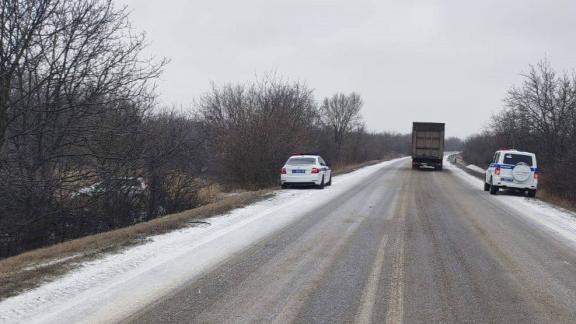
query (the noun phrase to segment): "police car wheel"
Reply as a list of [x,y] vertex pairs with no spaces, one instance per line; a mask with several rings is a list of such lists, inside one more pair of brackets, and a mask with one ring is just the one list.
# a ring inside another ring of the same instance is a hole
[[320,183],[317,187],[319,189],[324,189],[325,184],[324,181],[324,177],[322,177],[322,179]]
[[493,185],[492,180],[490,186],[489,192],[490,190],[490,194],[495,195],[498,193],[499,189],[497,186]]

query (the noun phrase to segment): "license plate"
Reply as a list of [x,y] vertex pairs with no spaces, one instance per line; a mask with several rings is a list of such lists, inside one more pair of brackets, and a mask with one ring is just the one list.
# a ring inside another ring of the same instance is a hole
[[305,172],[305,170],[292,170],[292,173],[295,174],[304,174]]

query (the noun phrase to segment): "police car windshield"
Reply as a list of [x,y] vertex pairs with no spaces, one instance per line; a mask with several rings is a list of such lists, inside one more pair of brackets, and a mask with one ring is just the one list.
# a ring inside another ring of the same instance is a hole
[[515,165],[522,162],[527,164],[527,165],[531,166],[533,165],[532,156],[526,155],[517,154],[513,154],[507,153],[509,154],[505,154],[503,162],[504,164],[508,164]]
[[294,158],[290,158],[287,162],[287,165],[310,165],[315,164],[315,158],[301,157],[292,157]]

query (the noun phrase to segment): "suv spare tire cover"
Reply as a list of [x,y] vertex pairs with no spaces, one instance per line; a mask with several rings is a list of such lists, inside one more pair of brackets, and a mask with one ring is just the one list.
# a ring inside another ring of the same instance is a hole
[[526,163],[522,162],[520,162],[513,168],[512,173],[514,179],[520,182],[523,182],[529,179],[531,175],[531,168]]

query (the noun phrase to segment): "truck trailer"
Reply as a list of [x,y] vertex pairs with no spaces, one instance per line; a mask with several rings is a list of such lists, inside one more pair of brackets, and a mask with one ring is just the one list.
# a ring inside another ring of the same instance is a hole
[[444,145],[445,123],[413,122],[412,143],[412,169],[418,169],[423,166],[432,167],[437,170],[442,170],[443,165]]

